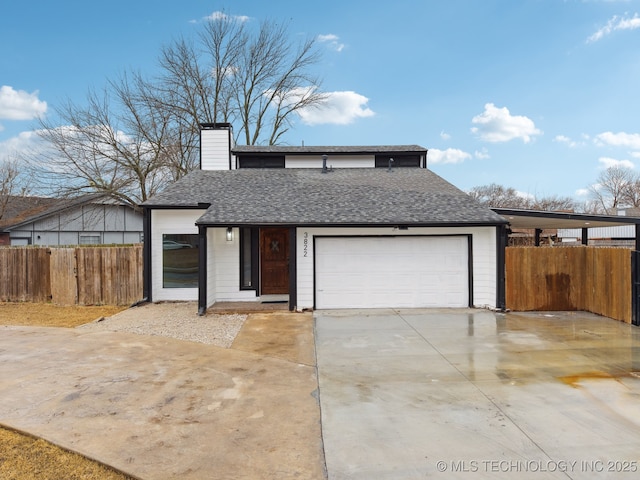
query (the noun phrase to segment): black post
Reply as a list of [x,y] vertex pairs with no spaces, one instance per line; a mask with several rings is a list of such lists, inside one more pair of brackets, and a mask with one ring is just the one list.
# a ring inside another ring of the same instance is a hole
[[152,209],[145,207],[143,210],[143,300],[152,301],[152,278],[151,255],[152,251],[151,246],[152,239],[151,232],[151,215]]
[[534,245],[536,246],[540,246],[540,239],[542,231],[541,229],[536,228],[535,231]]
[[198,276],[198,315],[203,316],[206,314],[207,306],[207,228],[203,226],[198,226],[199,238],[199,245]]
[[588,244],[588,228],[582,228],[582,239],[581,244],[587,246]]
[[508,242],[508,236],[507,229],[505,225],[496,226],[497,242],[497,290],[496,307],[500,310],[506,310],[506,285],[505,272],[506,264],[505,260],[506,254],[506,246]]
[[631,310],[632,319],[631,320],[632,324],[636,326],[640,326],[640,252],[635,250],[631,252],[631,280],[632,294],[631,303],[632,301]]
[[297,237],[297,231],[296,227],[290,227],[289,234],[289,306],[289,310],[292,311],[296,309],[297,305],[297,247],[296,241]]

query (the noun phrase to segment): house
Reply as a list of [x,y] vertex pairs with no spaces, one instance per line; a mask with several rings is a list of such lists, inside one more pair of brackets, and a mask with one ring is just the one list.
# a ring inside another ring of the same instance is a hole
[[41,245],[45,246],[91,244],[128,244],[141,242],[143,230],[143,213],[129,206],[116,202],[108,196],[99,194],[91,194],[69,199],[58,199],[42,197],[26,197],[18,196],[8,197],[0,222],[0,245]]
[[334,147],[233,146],[231,126],[227,124],[204,124],[201,131],[201,167],[142,204],[145,210],[145,295],[148,301],[197,300],[201,314],[216,301],[287,301],[291,310],[339,308],[418,307],[502,307],[504,302],[499,265],[503,265],[506,219],[479,204],[427,168],[427,149],[416,145],[353,147]]

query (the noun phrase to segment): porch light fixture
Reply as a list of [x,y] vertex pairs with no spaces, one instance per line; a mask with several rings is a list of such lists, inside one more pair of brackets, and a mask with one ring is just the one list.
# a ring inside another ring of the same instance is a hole
[[229,242],[233,242],[234,238],[233,230],[232,227],[228,227],[226,231],[226,241]]

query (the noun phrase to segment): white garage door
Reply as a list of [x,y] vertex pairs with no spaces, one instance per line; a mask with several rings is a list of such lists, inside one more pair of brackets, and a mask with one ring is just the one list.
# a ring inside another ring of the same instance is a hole
[[343,308],[382,308],[465,307],[469,306],[469,283],[468,236],[407,236],[403,237],[318,237],[315,243],[315,267],[316,309]]

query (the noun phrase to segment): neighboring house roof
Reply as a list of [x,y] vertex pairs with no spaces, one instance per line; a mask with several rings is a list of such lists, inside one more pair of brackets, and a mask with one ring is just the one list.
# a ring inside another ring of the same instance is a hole
[[418,145],[397,145],[375,146],[270,146],[253,146],[236,146],[230,150],[235,154],[275,154],[298,155],[311,155],[316,154],[320,155],[345,154],[355,155],[358,154],[396,154],[419,153],[427,153],[427,149]]
[[206,212],[196,223],[206,226],[259,225],[333,225],[337,226],[410,225],[495,225],[507,223],[504,219],[431,171],[417,168],[395,169],[390,172],[386,169],[362,168],[358,169],[338,169],[324,173],[319,169],[248,169],[208,171],[194,171],[141,205],[152,208],[207,208]]
[[0,230],[6,231],[14,229],[22,225],[36,221],[50,216],[80,205],[102,201],[109,196],[101,194],[89,194],[81,196],[67,199],[61,199],[42,197],[11,197],[5,214],[0,221]]
[[30,217],[38,214],[46,210],[59,201],[58,199],[43,197],[17,196],[11,196],[6,199],[7,203],[0,219],[0,229],[19,223]]

